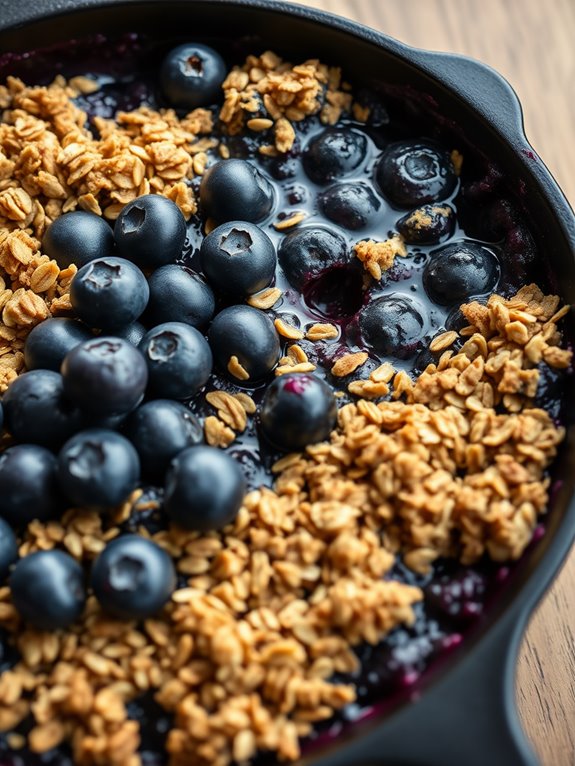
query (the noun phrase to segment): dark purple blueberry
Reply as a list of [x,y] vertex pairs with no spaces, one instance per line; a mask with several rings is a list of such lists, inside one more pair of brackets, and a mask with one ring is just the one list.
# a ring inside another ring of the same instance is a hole
[[0,583],[4,584],[4,582],[9,572],[11,565],[18,559],[18,544],[14,532],[8,523],[0,516]]
[[38,551],[28,555],[18,561],[10,578],[10,585],[12,602],[21,616],[34,627],[42,630],[51,631],[66,628],[80,618],[86,602],[86,593],[84,583],[84,574],[81,566],[72,556],[59,550]]
[[181,45],[170,51],[163,60],[160,72],[160,85],[164,96],[171,106],[181,109],[190,110],[211,105],[222,100],[222,93],[221,86],[227,74],[227,68],[223,59],[217,51],[205,45],[191,42]]
[[55,371],[38,369],[22,374],[11,383],[3,398],[5,421],[5,427],[15,440],[21,443],[37,444],[49,448],[57,448],[83,426],[83,416],[80,410],[74,407],[65,397],[62,376]]
[[200,446],[186,449],[173,459],[166,477],[164,500],[164,509],[171,520],[185,528],[205,532],[216,529],[220,529],[233,521],[242,504],[245,492],[245,480],[238,462],[224,452],[214,447]]
[[317,184],[323,185],[349,174],[359,166],[366,156],[367,148],[367,140],[365,135],[354,130],[341,128],[328,128],[310,140],[305,149],[302,156],[303,167],[307,176]]
[[212,369],[212,353],[206,339],[193,326],[178,322],[167,322],[159,325],[147,332],[140,344],[139,348],[147,363],[149,376],[149,393],[156,397],[183,400],[190,398],[202,388],[208,380]]
[[376,179],[383,194],[396,206],[409,208],[428,203],[441,201],[453,192],[457,184],[457,177],[449,153],[434,143],[423,140],[418,141],[403,141],[389,145],[384,151],[376,167]]
[[114,252],[114,239],[112,229],[106,220],[95,214],[83,211],[75,211],[58,216],[47,228],[42,241],[42,251],[57,262],[60,268],[64,269],[73,264],[80,268],[94,259],[111,257]]
[[426,601],[433,609],[459,622],[463,622],[476,618],[481,614],[483,600],[485,595],[486,585],[485,577],[469,569],[461,569],[456,572],[450,572],[435,578],[425,588]]
[[470,297],[480,296],[492,292],[499,280],[500,270],[498,259],[491,251],[476,242],[461,240],[447,245],[435,251],[423,270],[423,283],[428,296],[435,302],[441,305],[452,305],[467,301]]
[[158,399],[146,403],[139,407],[128,417],[123,430],[124,435],[131,441],[139,454],[142,474],[151,479],[162,479],[172,459],[185,448],[202,443],[203,439],[202,425],[197,418],[188,408],[176,401]]
[[50,318],[36,325],[27,337],[24,348],[24,359],[27,370],[42,369],[58,371],[66,354],[82,342],[93,337],[89,329],[77,320],[66,318]]
[[126,438],[111,430],[92,428],[78,433],[65,443],[58,456],[58,476],[61,488],[70,502],[78,506],[101,509],[112,508],[124,502],[136,487],[139,479],[140,471],[138,454],[132,444]]
[[318,195],[318,207],[322,214],[334,223],[346,229],[356,231],[376,222],[377,217],[382,203],[376,196],[370,187],[363,183],[340,183],[332,186]]
[[149,325],[154,326],[167,322],[180,322],[188,324],[199,329],[205,328],[215,313],[215,299],[212,289],[199,275],[182,266],[174,264],[169,264],[154,271],[149,279],[150,295],[148,307],[145,318]]
[[364,286],[362,270],[355,263],[348,266],[339,266],[329,269],[319,276],[309,281],[303,289],[303,295],[305,303],[314,313],[328,319],[338,321],[354,315],[361,308],[364,298]]
[[149,618],[158,613],[168,601],[176,587],[176,574],[173,562],[168,553],[155,543],[137,534],[125,534],[109,542],[94,562],[91,573],[90,582],[95,595],[103,611],[117,618],[128,620]]
[[23,444],[10,447],[0,454],[0,514],[12,527],[21,528],[36,518],[42,521],[52,518],[60,506],[56,469],[57,463],[55,456],[45,448],[38,445]]
[[398,220],[396,224],[396,228],[408,244],[414,244],[429,245],[438,243],[452,234],[455,227],[455,210],[449,205],[428,204],[415,209]]
[[121,258],[102,258],[91,262],[80,269],[73,278],[70,289],[70,300],[75,313],[89,326],[111,333],[132,323],[140,317],[147,305],[149,296],[149,289],[147,281],[140,269],[128,260]]
[[407,295],[392,293],[373,300],[362,310],[359,316],[359,323],[362,335],[366,344],[378,354],[385,357],[389,356],[401,359],[408,358],[418,351],[425,340],[426,327],[425,310],[419,302]]
[[211,166],[204,174],[200,186],[200,202],[204,214],[218,223],[241,220],[239,221],[259,222],[268,216],[272,209],[274,201],[274,193],[270,181],[252,163],[242,159],[230,159],[220,161]]
[[218,290],[227,295],[239,299],[249,296],[268,286],[273,280],[277,263],[277,257],[273,243],[260,227],[250,222],[233,221],[225,223],[215,229],[203,240],[200,250],[202,269],[210,283]]
[[137,347],[146,333],[146,328],[140,322],[136,321],[120,329],[115,331],[114,336],[125,340],[132,345]]
[[168,198],[155,194],[148,194],[137,198],[125,206],[116,220],[114,234],[118,255],[133,262],[142,269],[155,268],[172,262],[181,256],[186,237],[186,221],[178,206]]
[[319,276],[324,272],[334,266],[344,266],[350,264],[351,258],[345,239],[340,235],[325,228],[305,227],[293,232],[284,237],[278,249],[278,256],[279,262],[289,282],[297,289],[301,291],[311,280]]
[[260,421],[263,434],[274,447],[286,452],[300,450],[311,444],[319,442],[327,438],[335,425],[337,414],[337,403],[332,388],[318,377],[305,373],[288,373],[276,378],[266,389],[260,411]]
[[230,360],[235,356],[248,375],[250,382],[261,380],[273,370],[280,358],[280,341],[272,320],[263,311],[244,305],[236,305],[225,309],[215,317],[208,333],[208,339],[217,366],[233,380],[237,382],[238,378],[231,370]]

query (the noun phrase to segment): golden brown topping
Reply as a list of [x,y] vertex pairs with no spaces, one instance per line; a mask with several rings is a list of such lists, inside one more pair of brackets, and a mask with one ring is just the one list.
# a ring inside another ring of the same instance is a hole
[[274,321],[274,325],[279,335],[288,339],[293,340],[299,340],[303,339],[304,335],[302,331],[295,327],[289,324],[280,318],[276,318]]
[[309,340],[314,341],[332,339],[339,337],[339,331],[336,326],[329,323],[320,323],[313,325],[307,329],[305,337]]
[[355,352],[346,354],[339,358],[334,364],[331,369],[332,376],[343,377],[352,373],[366,362],[368,358],[368,354],[365,352]]
[[273,225],[276,230],[281,231],[292,228],[296,226],[303,221],[307,216],[306,212],[301,211],[297,211],[284,218],[273,223]]
[[380,280],[383,272],[392,267],[396,256],[407,256],[407,250],[403,241],[399,234],[395,234],[389,239],[382,242],[377,242],[373,240],[363,240],[356,243],[353,247],[354,254],[364,265],[364,267],[374,279]]
[[232,375],[239,380],[244,381],[249,380],[249,374],[246,369],[242,366],[237,357],[234,355],[230,357],[227,367],[228,372]]
[[214,446],[224,448],[233,442],[236,437],[236,433],[231,428],[227,426],[225,422],[218,417],[213,416],[209,416],[205,419],[204,426],[204,430],[206,441],[210,446]]
[[278,288],[274,287],[272,288],[267,288],[260,292],[250,296],[247,300],[248,304],[253,307],[264,310],[272,308],[279,300],[282,296],[282,291]]

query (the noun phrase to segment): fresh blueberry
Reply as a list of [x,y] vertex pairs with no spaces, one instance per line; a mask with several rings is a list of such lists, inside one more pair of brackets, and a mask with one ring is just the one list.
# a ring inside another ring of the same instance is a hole
[[140,351],[124,339],[113,337],[98,337],[80,344],[66,355],[61,368],[64,381],[64,390],[68,398],[87,414],[99,416],[118,415],[129,412],[136,407],[143,397],[148,380],[148,373],[146,363]]
[[111,430],[94,428],[82,431],[74,436],[65,443],[58,456],[58,477],[62,490],[71,503],[83,507],[103,509],[114,507],[124,502],[136,487],[139,479],[140,470],[138,454],[133,446],[126,438]]
[[203,439],[203,432],[201,424],[193,413],[188,408],[176,401],[158,399],[146,403],[136,409],[128,418],[123,430],[124,435],[131,441],[139,454],[142,474],[152,479],[163,478],[171,460],[185,448],[201,443]]
[[36,444],[50,448],[57,448],[83,426],[83,416],[80,410],[71,405],[64,395],[63,380],[60,374],[51,370],[38,369],[22,374],[11,383],[3,398],[3,402],[6,428],[17,442]]
[[463,302],[472,297],[484,295],[493,291],[499,281],[500,267],[497,258],[491,251],[476,242],[461,240],[447,245],[434,252],[423,270],[423,283],[428,296],[435,302],[441,305],[451,305]]
[[38,551],[28,555],[18,561],[10,578],[11,598],[18,612],[28,623],[41,630],[52,631],[66,628],[76,621],[82,614],[86,600],[83,570],[79,563],[70,555],[59,550]]
[[246,488],[244,476],[238,463],[226,453],[214,447],[200,446],[186,449],[173,459],[167,474],[165,487],[164,508],[170,519],[184,528],[205,532],[216,529],[220,529],[234,520],[241,506]]
[[367,150],[367,139],[363,134],[354,130],[339,128],[328,128],[318,135],[311,139],[305,148],[302,158],[303,166],[307,176],[314,182],[320,185],[326,184],[338,178],[345,176],[357,168],[365,158]]
[[265,377],[276,365],[280,357],[280,341],[272,320],[263,311],[244,305],[236,305],[225,309],[216,316],[211,325],[208,335],[208,340],[218,367],[237,382],[238,376],[233,374],[231,360],[234,356],[247,373],[250,381],[257,381]]
[[0,516],[0,583],[3,584],[9,572],[11,565],[18,559],[18,544],[14,532],[8,523]]
[[10,447],[0,454],[0,514],[12,527],[21,528],[36,518],[42,521],[50,519],[61,506],[56,473],[57,462],[55,456],[45,448],[38,445],[23,444]]
[[331,267],[350,264],[351,258],[345,239],[340,235],[324,228],[304,227],[285,236],[280,245],[278,252],[279,262],[289,282],[297,289],[301,291],[311,280],[316,278]]
[[167,322],[159,325],[147,332],[140,344],[139,348],[147,363],[149,375],[149,391],[153,396],[183,400],[190,398],[204,386],[210,376],[213,362],[211,350],[204,337],[192,326],[178,322]]
[[35,326],[26,338],[24,349],[24,359],[27,370],[42,369],[59,371],[62,362],[67,353],[82,342],[93,337],[89,329],[77,320],[66,318],[49,318]]
[[240,299],[251,295],[268,286],[274,278],[277,260],[274,244],[259,226],[249,222],[234,221],[225,223],[216,228],[203,240],[200,250],[202,269],[210,283],[224,294]]
[[384,195],[396,206],[409,208],[443,200],[453,192],[457,184],[457,177],[449,153],[432,142],[422,140],[417,142],[405,141],[391,144],[384,151],[376,168],[376,179]]
[[425,317],[425,310],[419,302],[407,295],[392,293],[373,300],[361,311],[359,318],[360,329],[365,343],[379,355],[395,357],[401,359],[408,358],[421,348],[424,341],[427,323]]
[[396,228],[408,244],[414,244],[429,245],[438,243],[452,234],[455,226],[455,212],[452,207],[448,205],[428,204],[415,209],[401,218],[397,221]]
[[175,568],[172,560],[168,553],[155,543],[139,535],[133,534],[125,534],[109,542],[94,562],[91,573],[90,582],[95,595],[103,610],[115,617],[127,620],[139,620],[151,617],[158,613],[170,598],[177,585]]
[[47,228],[42,241],[42,251],[57,262],[60,268],[64,269],[73,264],[80,268],[94,259],[112,257],[114,250],[114,239],[112,229],[105,219],[93,213],[82,211],[74,211],[60,216],[53,221]]
[[174,107],[189,110],[199,107],[209,106],[221,100],[221,86],[227,74],[227,70],[224,60],[213,48],[197,43],[186,43],[175,48],[168,53],[162,64],[160,72],[160,83],[162,91],[167,101]]
[[332,186],[318,195],[318,207],[325,217],[346,229],[356,231],[376,222],[381,203],[370,187],[362,183],[340,183]]
[[288,373],[276,378],[266,389],[260,411],[260,421],[263,434],[273,446],[283,451],[297,451],[327,438],[335,425],[337,414],[336,400],[332,388],[318,377],[305,373]]
[[146,333],[146,329],[142,323],[136,321],[120,329],[115,331],[114,336],[115,337],[125,340],[133,346],[137,347]]
[[215,310],[215,298],[212,290],[200,276],[183,266],[172,264],[168,264],[154,271],[149,279],[150,297],[145,319],[152,326],[167,322],[180,322],[188,324],[202,330],[210,322]]
[[155,268],[172,262],[181,256],[186,237],[186,221],[178,206],[168,198],[155,194],[149,194],[137,198],[125,206],[116,220],[114,231],[114,236],[118,253],[121,257],[132,261],[142,269]]
[[93,261],[81,268],[73,278],[70,288],[70,301],[77,315],[89,326],[108,332],[112,332],[132,323],[140,317],[147,305],[149,296],[148,284],[141,270],[131,262],[121,258],[105,258]]
[[241,220],[239,221],[259,222],[268,216],[273,206],[274,195],[271,183],[252,163],[242,159],[230,159],[217,162],[204,173],[200,186],[200,202],[204,213],[218,223]]

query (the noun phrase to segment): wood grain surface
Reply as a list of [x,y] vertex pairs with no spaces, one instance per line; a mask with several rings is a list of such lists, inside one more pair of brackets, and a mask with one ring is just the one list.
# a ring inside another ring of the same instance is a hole
[[[408,0],[309,0],[301,4],[319,8],[356,20],[417,47],[462,53],[486,62],[503,74],[515,88],[523,105],[526,131],[530,141],[551,171],[573,206],[575,202],[575,0]],[[573,549],[560,575],[534,615],[524,640],[517,671],[517,700],[524,727],[544,766],[575,766],[575,553]]]

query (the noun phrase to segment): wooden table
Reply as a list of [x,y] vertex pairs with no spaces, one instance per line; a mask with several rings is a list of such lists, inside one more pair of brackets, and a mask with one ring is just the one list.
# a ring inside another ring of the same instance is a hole
[[[313,6],[351,18],[418,47],[463,53],[488,63],[504,75],[516,89],[524,108],[526,131],[531,142],[548,166],[570,201],[575,205],[575,0],[397,0],[307,0],[304,5]],[[517,676],[517,699],[524,726],[544,766],[573,766],[575,762],[575,549],[531,622],[522,647]]]

